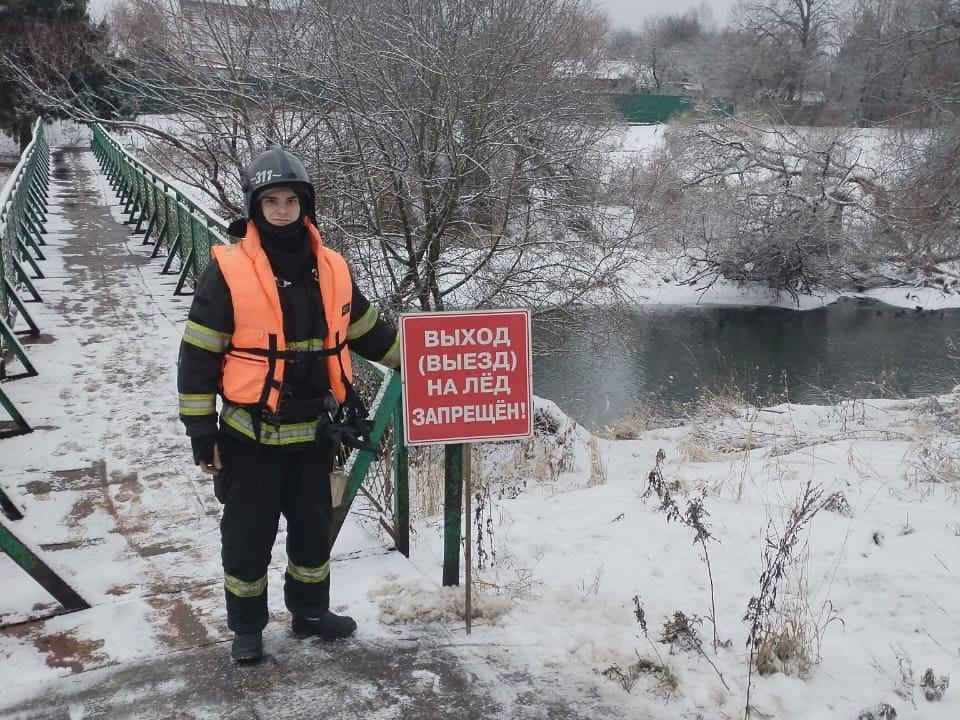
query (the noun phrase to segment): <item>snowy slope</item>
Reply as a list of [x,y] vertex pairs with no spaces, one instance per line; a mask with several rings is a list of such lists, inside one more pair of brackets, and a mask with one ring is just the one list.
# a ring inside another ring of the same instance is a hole
[[[800,630],[809,646],[782,665],[790,670],[752,679],[755,716],[788,719],[855,718],[862,709],[885,701],[907,718],[956,718],[960,709],[960,696],[949,688],[942,702],[927,702],[919,685],[924,670],[955,677],[960,665],[960,628],[954,612],[960,587],[960,526],[954,512],[960,486],[960,417],[955,397],[926,401],[851,401],[835,407],[785,405],[761,410],[745,409],[733,417],[705,418],[688,426],[644,432],[635,440],[591,440],[583,430],[544,439],[530,461],[488,459],[481,492],[486,501],[480,524],[488,553],[496,555],[479,574],[483,584],[515,599],[515,607],[499,624],[480,630],[490,643],[515,647],[534,665],[588,674],[606,672],[633,714],[648,711],[660,718],[741,717],[746,700],[748,626],[743,620],[751,597],[758,594],[765,537],[776,540],[807,482],[822,486],[825,505],[804,530],[781,585],[775,620]],[[715,589],[718,636],[730,644],[713,652],[709,572],[691,529],[666,519],[655,494],[644,498],[659,449],[666,453],[664,476],[682,509],[692,499],[703,498],[711,538],[707,543]],[[698,633],[705,653],[660,642],[665,624],[678,610],[702,620]],[[628,694],[613,669],[627,675],[639,656],[668,666],[679,686],[667,690],[653,675],[641,673]],[[549,450],[568,457],[557,477],[539,471]],[[635,615],[634,595],[641,601],[650,636],[644,635]],[[913,677],[904,681],[901,668],[912,668]]]

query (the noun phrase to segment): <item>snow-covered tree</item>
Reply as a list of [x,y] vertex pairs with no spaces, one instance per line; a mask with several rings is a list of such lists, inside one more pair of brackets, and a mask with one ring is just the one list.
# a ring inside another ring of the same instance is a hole
[[588,0],[448,0],[364,1],[308,0],[241,5],[225,0],[134,0],[126,17],[113,22],[140,29],[117,39],[117,49],[132,70],[117,81],[168,114],[163,120],[115,123],[116,128],[135,128],[152,140],[152,161],[211,195],[227,216],[239,212],[242,167],[269,142],[283,145],[304,159],[317,185],[319,212],[328,240],[350,256],[365,285],[396,307],[436,308],[514,303],[539,307],[564,306],[588,296],[594,289],[614,287],[637,219],[628,208],[611,206],[606,193],[617,185],[609,178],[605,138],[614,116],[588,83],[601,53],[605,25]]
[[330,78],[318,96],[329,100],[330,110],[318,147],[317,165],[323,185],[334,191],[324,194],[323,210],[345,245],[373,243],[381,276],[390,280],[383,288],[401,306],[411,300],[424,309],[446,307],[452,298],[478,305],[508,301],[526,304],[565,303],[608,281],[621,248],[611,242],[598,196],[604,160],[602,140],[608,126],[603,104],[582,81],[599,59],[603,25],[582,0],[510,0],[493,4],[479,0],[450,2],[369,0],[362,3],[333,3],[320,16],[320,35],[329,39],[317,53],[305,45],[290,65],[306,70],[299,83],[307,86],[311,78]]
[[673,189],[668,231],[703,279],[722,277],[744,283],[758,283],[795,296],[819,286],[840,284],[845,263],[854,252],[852,246],[860,228],[866,224],[873,201],[871,175],[859,164],[855,133],[842,130],[814,133],[788,128],[772,129],[759,120],[742,117],[701,122],[677,127],[670,134],[658,161],[671,172],[661,177],[661,188]]
[[802,100],[812,92],[821,92],[825,86],[826,56],[834,50],[839,12],[839,0],[742,0],[735,9],[737,29],[741,41],[748,43],[752,50],[749,66],[741,68],[741,72],[756,85],[757,94],[764,94],[788,102]]

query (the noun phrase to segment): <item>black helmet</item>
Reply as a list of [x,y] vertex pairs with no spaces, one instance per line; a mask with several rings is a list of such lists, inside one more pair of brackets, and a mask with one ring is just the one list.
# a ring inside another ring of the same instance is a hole
[[245,215],[251,218],[251,211],[258,194],[267,188],[279,186],[288,186],[304,198],[303,212],[315,221],[315,191],[303,163],[291,153],[277,146],[271,146],[254,159],[245,169],[243,186]]

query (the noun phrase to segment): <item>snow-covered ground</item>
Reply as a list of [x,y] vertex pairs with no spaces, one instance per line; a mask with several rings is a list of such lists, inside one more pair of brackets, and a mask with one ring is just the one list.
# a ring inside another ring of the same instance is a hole
[[[938,678],[960,671],[960,625],[954,612],[960,588],[960,526],[955,515],[960,488],[960,418],[956,396],[922,401],[852,401],[833,407],[787,405],[708,416],[685,427],[645,431],[634,440],[598,440],[558,419],[559,431],[523,457],[504,448],[482,450],[484,508],[479,521],[487,552],[495,556],[479,574],[485,585],[515,599],[513,608],[498,623],[479,629],[488,643],[521,643],[531,664],[607,674],[635,716],[647,710],[659,718],[742,717],[748,672],[748,624],[743,621],[751,598],[759,594],[765,546],[778,543],[787,518],[809,482],[823,489],[818,512],[802,532],[779,588],[773,624],[794,634],[773,666],[789,670],[753,678],[754,717],[788,719],[855,718],[862,709],[885,701],[904,718],[957,718],[960,696],[948,689],[942,702],[927,702],[918,683],[929,666]],[[662,474],[682,512],[698,498],[707,512],[709,568],[691,527],[667,520],[656,493],[646,494],[659,450],[666,454]],[[700,618],[695,631],[704,651],[660,641],[676,611]],[[652,674],[640,672],[629,694],[625,689],[640,658],[667,666],[678,684],[673,690]],[[712,571],[720,649],[712,649],[710,575]],[[417,561],[422,555],[423,537],[435,548],[438,541],[429,521],[419,529]],[[649,636],[643,633],[635,615],[635,595],[643,608]],[[559,417],[548,402],[540,410]]]
[[[955,395],[920,401],[852,401],[831,407],[788,405],[759,409],[718,401],[686,426],[633,432],[620,426],[621,441],[592,437],[547,401],[537,402],[542,429],[535,441],[476,448],[473,555],[480,612],[469,638],[461,630],[456,592],[439,588],[443,521],[436,515],[416,520],[411,561],[389,552],[371,532],[353,523],[334,553],[334,602],[358,618],[361,639],[442,631],[483,659],[594,683],[603,702],[621,708],[623,718],[742,718],[748,679],[748,606],[761,591],[765,549],[776,549],[788,518],[808,483],[823,489],[812,521],[802,526],[778,582],[762,663],[772,674],[752,674],[753,717],[786,720],[854,719],[865,708],[888,702],[903,719],[952,720],[960,716],[960,689],[948,687],[941,701],[927,701],[920,683],[927,668],[938,678],[960,672],[960,528],[955,507],[960,495],[960,411]],[[76,239],[99,228],[66,221],[66,188],[59,184],[50,224],[48,278],[38,282],[46,301],[36,315],[55,342],[30,348],[42,375],[3,386],[39,429],[30,435],[0,441],[0,481],[27,514],[17,527],[93,605],[94,609],[0,632],[0,708],[50,690],[46,684],[80,671],[227,639],[218,581],[217,505],[193,466],[176,418],[174,363],[188,301],[172,297],[173,279],[159,276],[135,238],[121,243],[115,256],[105,238],[97,247],[110,258],[106,277],[85,267]],[[51,601],[4,557],[0,561],[0,618],[7,623],[48,609]],[[690,526],[669,520],[649,479],[662,449],[662,480],[682,513],[699,498],[705,511],[707,562]],[[77,160],[94,198],[117,209],[89,153]],[[660,640],[678,610],[691,620],[688,633],[671,626],[672,644]],[[414,490],[418,507],[439,491],[422,479]],[[277,546],[271,580],[280,576],[284,552]],[[272,611],[282,616],[280,592],[271,593]]]
[[[4,554],[0,562],[0,636],[0,710],[45,693],[68,675],[226,641],[219,557],[219,506],[192,462],[189,445],[177,418],[176,357],[190,299],[174,297],[175,276],[159,276],[159,261],[149,261],[149,250],[123,228],[117,202],[89,152],[68,155],[59,169],[78,174],[81,186],[74,188],[60,176],[52,182],[44,279],[35,281],[45,303],[29,306],[44,335],[27,350],[40,375],[4,384],[4,390],[35,429],[31,434],[0,440],[0,486],[24,514],[23,519],[3,522],[70,584],[93,608],[33,623],[26,621],[55,612],[58,605]],[[348,521],[333,556],[334,607],[349,607],[369,639],[396,633],[377,624],[378,606],[366,599],[367,593],[392,587],[385,575],[404,583],[421,576],[414,567],[352,521]],[[285,562],[282,532],[274,554],[272,611],[285,616],[279,582]],[[74,209],[90,200],[103,211],[89,216]]]

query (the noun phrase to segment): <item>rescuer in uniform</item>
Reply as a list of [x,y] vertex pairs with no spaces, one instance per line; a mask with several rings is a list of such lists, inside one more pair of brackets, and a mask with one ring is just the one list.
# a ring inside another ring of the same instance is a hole
[[[247,167],[245,193],[246,222],[234,223],[230,231],[243,238],[238,244],[213,247],[212,260],[198,281],[180,349],[178,374],[179,412],[191,440],[195,464],[214,477],[214,491],[224,506],[221,524],[222,557],[228,626],[235,634],[230,655],[238,662],[255,662],[263,657],[262,632],[268,620],[267,591],[268,567],[281,512],[287,523],[284,595],[295,635],[334,639],[349,636],[357,628],[354,619],[330,612],[330,541],[332,506],[329,478],[339,443],[361,446],[370,427],[353,386],[349,350],[393,368],[399,364],[398,335],[354,285],[345,258],[324,246],[315,221],[315,192],[302,163],[290,153],[272,146]],[[218,423],[216,395],[223,397]]]

